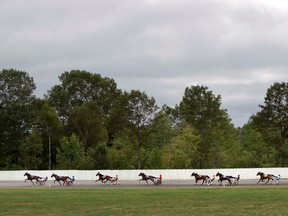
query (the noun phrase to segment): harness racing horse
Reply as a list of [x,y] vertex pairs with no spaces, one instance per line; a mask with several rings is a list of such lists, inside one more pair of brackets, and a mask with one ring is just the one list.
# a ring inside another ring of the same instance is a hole
[[266,183],[264,184],[266,184],[270,181],[268,180],[272,180],[274,176],[275,175],[269,174],[266,175],[262,172],[258,172],[256,176],[260,175],[258,176],[260,176],[259,182],[258,180],[257,185],[260,181],[264,182],[265,179],[267,179]]
[[219,176],[219,180],[217,180],[221,182],[220,185],[222,185],[222,181],[223,181],[227,180],[229,183],[230,186],[232,182],[231,181],[229,177],[228,176],[224,176],[224,175],[218,172],[217,171],[216,177]]
[[61,186],[61,182],[60,181],[64,182],[63,183],[63,185],[68,182],[68,178],[70,182],[71,181],[75,181],[68,176],[59,176],[53,173],[51,176],[51,178],[54,177],[55,178],[54,183],[55,185],[56,180]]
[[95,175],[100,177],[99,178],[99,179],[94,182],[101,181],[103,183],[107,183],[105,182],[110,181],[111,182],[113,178],[112,177],[108,175],[104,175],[99,172]]
[[148,175],[150,176],[145,175],[142,171],[138,176],[141,176],[143,178],[138,181],[140,181],[144,180],[144,182],[145,180],[148,185],[148,180],[150,180],[155,184],[156,184],[155,179],[156,181],[156,177],[152,176]]
[[35,183],[38,183],[40,185],[46,184],[44,183],[46,182],[48,178],[47,177],[43,178],[39,176],[29,174],[27,171],[24,175],[25,176],[27,176],[27,179],[26,178],[25,181],[26,183],[26,180],[32,181],[31,182],[33,185],[34,185],[33,179],[34,181],[35,179]]
[[207,175],[200,175],[194,172],[191,174],[191,178],[193,175],[195,178],[195,186],[199,180],[203,180],[201,185],[203,185],[204,182],[207,183],[207,180],[211,178]]

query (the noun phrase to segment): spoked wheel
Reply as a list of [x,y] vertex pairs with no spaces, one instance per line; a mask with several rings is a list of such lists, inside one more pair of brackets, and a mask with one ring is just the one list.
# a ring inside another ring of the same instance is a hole
[[211,180],[209,179],[207,179],[206,183],[208,186],[211,185]]
[[274,185],[278,184],[279,181],[275,179],[276,180],[272,180],[272,185]]

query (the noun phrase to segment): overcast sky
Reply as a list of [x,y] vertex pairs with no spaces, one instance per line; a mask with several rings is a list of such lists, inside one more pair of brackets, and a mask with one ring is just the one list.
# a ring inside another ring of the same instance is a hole
[[194,85],[205,85],[216,95],[222,95],[222,108],[226,109],[235,127],[242,127],[248,120],[251,115],[259,111],[258,105],[263,104],[267,89],[275,82],[288,82],[288,1],[282,0],[120,0],[0,0],[0,70],[12,68],[28,72],[37,85],[36,96],[41,97],[56,84],[59,84],[58,76],[65,71],[69,71],[73,69],[86,70],[115,80],[120,89],[129,91],[133,89],[144,91],[150,96],[155,98],[159,106],[166,104],[173,107],[181,101],[185,88]]

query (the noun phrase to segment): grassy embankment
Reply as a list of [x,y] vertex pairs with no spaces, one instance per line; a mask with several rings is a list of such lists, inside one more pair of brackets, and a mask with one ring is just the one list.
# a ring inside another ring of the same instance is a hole
[[159,188],[129,189],[125,188],[97,189],[59,188],[55,189],[49,188],[20,188],[0,189],[0,215],[82,215],[286,215],[288,211],[287,196],[288,198],[288,187],[265,187],[249,188],[225,187],[219,188]]

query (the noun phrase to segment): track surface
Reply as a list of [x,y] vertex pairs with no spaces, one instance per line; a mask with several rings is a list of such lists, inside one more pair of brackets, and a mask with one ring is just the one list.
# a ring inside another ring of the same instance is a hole
[[139,180],[131,181],[120,181],[115,185],[111,185],[108,183],[105,184],[100,182],[95,182],[94,180],[86,181],[74,181],[73,185],[67,186],[60,186],[58,182],[55,182],[51,180],[46,181],[45,185],[40,186],[34,185],[29,181],[24,182],[25,178],[21,181],[0,181],[0,188],[71,188],[69,187],[76,188],[93,188],[97,189],[114,188],[200,188],[198,187],[205,188],[230,187],[263,187],[263,186],[267,187],[271,186],[276,187],[288,187],[288,179],[281,179],[277,185],[273,185],[269,181],[266,185],[265,182],[260,182],[258,185],[257,183],[259,179],[240,180],[238,185],[234,185],[230,186],[226,184],[221,186],[219,182],[216,179],[213,184],[209,186],[205,185],[201,185],[201,181],[200,180],[196,186],[194,179],[188,180],[164,180],[161,185],[154,185],[151,181],[147,185],[145,181],[137,181]]

